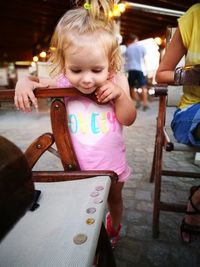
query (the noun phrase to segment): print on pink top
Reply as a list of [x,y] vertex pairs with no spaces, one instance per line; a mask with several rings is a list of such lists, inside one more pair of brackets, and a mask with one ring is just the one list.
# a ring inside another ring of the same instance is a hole
[[[125,151],[125,146],[122,131],[122,126],[119,122],[116,117],[113,103],[109,103],[104,105],[100,105],[86,97],[69,97],[64,99],[67,108],[68,124],[75,152],[79,162],[80,168],[83,170],[114,170],[119,176],[119,181],[126,181],[130,176],[130,168],[126,160]],[[58,80],[58,87],[71,87],[71,85],[65,76],[61,75]]]
[[112,108],[110,107],[105,110],[101,106],[96,104],[92,102],[86,104],[83,99],[82,102],[78,101],[69,101],[68,106],[69,114],[68,112],[69,122],[69,128],[73,137],[78,139],[80,143],[89,145],[93,145],[97,143],[103,136],[109,132],[115,132],[117,129],[117,120]]

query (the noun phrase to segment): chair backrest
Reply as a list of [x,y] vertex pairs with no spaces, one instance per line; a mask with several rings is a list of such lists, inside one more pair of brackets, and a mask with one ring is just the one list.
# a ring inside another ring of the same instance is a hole
[[[86,98],[86,95],[74,88],[36,88],[33,93],[39,98],[50,98],[54,99],[51,105],[51,111],[50,113],[51,117],[52,133],[46,133],[40,136],[30,144],[30,146],[25,150],[25,155],[29,163],[30,168],[32,169],[42,155],[44,153],[48,150],[60,158],[64,171],[32,171],[33,181],[44,182],[51,182],[60,179],[58,181],[65,180],[83,179],[87,177],[100,176],[106,175],[110,177],[114,183],[118,179],[117,175],[114,171],[106,170],[90,170],[84,171],[80,170],[80,166],[76,157],[71,139],[70,133],[68,127],[66,110],[65,103],[62,99],[64,97],[70,97],[85,96]],[[14,100],[14,90],[2,90],[0,93],[0,100],[10,99]],[[91,94],[87,96],[98,103],[95,94]],[[52,147],[55,142],[57,150],[53,147]]]

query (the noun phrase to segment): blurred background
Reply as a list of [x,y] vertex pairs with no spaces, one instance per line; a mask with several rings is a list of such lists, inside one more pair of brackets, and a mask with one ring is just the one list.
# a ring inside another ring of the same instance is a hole
[[[74,0],[14,0],[0,1],[0,8],[1,12],[0,21],[0,34],[1,38],[0,47],[0,87],[7,88],[14,88],[16,81],[21,77],[28,74],[34,75],[38,75],[38,68],[45,76],[45,63],[48,59],[49,47],[50,40],[55,26],[60,18],[64,13],[75,5]],[[189,7],[199,1],[189,0],[136,0],[134,1],[117,1],[111,16],[114,16],[119,26],[119,33],[121,42],[122,52],[125,52],[127,39],[130,33],[135,33],[147,48],[149,52],[147,58],[146,74],[152,81],[155,70],[159,62],[160,56],[165,47],[165,43],[166,29],[168,26],[173,27],[177,27],[177,18],[181,16]]]

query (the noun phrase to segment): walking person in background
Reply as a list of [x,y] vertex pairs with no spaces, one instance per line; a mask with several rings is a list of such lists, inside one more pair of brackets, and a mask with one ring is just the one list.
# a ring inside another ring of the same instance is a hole
[[[128,80],[130,88],[130,93],[132,98],[135,103],[136,101],[136,108],[140,108],[140,101],[142,101],[144,111],[148,109],[148,98],[147,81],[144,74],[146,50],[144,46],[138,42],[139,40],[136,34],[130,34],[129,38],[129,42],[127,47],[125,57],[126,55],[126,62],[125,67],[128,72]],[[137,93],[137,88],[141,88],[142,89],[141,96]]]
[[[83,170],[114,170],[118,175],[119,179],[116,184],[112,184],[108,198],[108,204],[109,212],[106,218],[106,229],[113,247],[117,245],[120,233],[123,208],[122,191],[124,182],[128,180],[130,176],[130,168],[127,162],[125,152],[125,147],[122,130],[123,125],[129,126],[135,121],[136,115],[136,110],[132,103],[128,82],[126,76],[120,71],[122,63],[120,48],[117,39],[117,33],[115,21],[108,16],[109,12],[113,7],[114,1],[102,0],[86,1],[85,5],[67,11],[57,24],[52,40],[52,46],[55,47],[50,58],[53,78],[49,78],[43,79],[39,77],[36,80],[28,78],[18,81],[15,90],[15,104],[17,108],[26,111],[31,111],[30,101],[36,109],[37,107],[37,100],[33,93],[34,88],[47,86],[70,87],[74,87],[86,95],[95,92],[98,102],[105,105],[99,105],[88,98],[81,96],[74,98],[68,98],[67,113],[69,117],[72,142],[81,168]],[[83,120],[79,119],[83,111],[85,119],[92,117],[96,120],[86,129]],[[72,115],[77,118],[77,122],[71,121]],[[77,128],[76,122],[83,126]],[[86,131],[82,131],[83,127]]]
[[[200,5],[199,3],[192,6],[183,16],[178,19],[178,26],[162,60],[156,74],[156,81],[160,83],[174,83],[174,71],[181,58],[185,55],[185,59],[186,65],[195,65],[200,64],[200,10]],[[183,94],[180,100],[179,106],[175,113],[171,124],[174,135],[177,141],[185,144],[200,147],[200,86],[185,86],[183,88]],[[180,229],[181,238],[185,242],[190,242],[193,236],[200,235],[200,186],[191,188],[189,200],[185,217],[183,219]]]

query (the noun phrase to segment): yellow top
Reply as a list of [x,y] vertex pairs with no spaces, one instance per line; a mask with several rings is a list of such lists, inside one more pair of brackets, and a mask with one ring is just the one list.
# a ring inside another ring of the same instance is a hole
[[[184,45],[187,50],[187,54],[185,60],[186,61],[186,65],[193,65],[200,64],[200,4],[195,4],[181,17],[178,20],[179,27]],[[183,91],[185,92],[184,93],[181,99],[179,107],[184,108],[190,105],[200,102],[200,86],[184,86]]]

